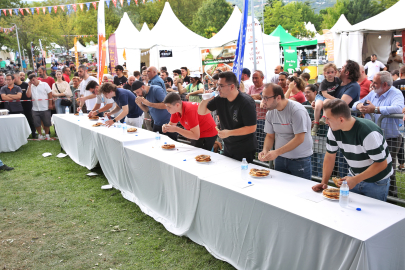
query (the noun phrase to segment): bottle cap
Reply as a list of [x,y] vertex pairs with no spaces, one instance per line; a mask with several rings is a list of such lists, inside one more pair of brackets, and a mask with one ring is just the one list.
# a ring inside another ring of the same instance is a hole
[[248,184],[252,184],[251,180],[250,182],[249,180]]
[[357,211],[361,211],[361,208],[356,208]]
[[167,142],[164,142],[164,144],[167,144]]

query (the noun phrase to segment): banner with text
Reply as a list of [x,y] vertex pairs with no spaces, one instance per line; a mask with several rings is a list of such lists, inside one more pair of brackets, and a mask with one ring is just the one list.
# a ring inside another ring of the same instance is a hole
[[108,47],[110,63],[110,69],[113,76],[117,75],[116,74],[115,71],[115,67],[118,63],[118,59],[116,43],[116,39],[115,34],[111,34],[111,35],[108,40]]
[[289,73],[293,73],[294,71],[297,67],[298,66],[297,61],[297,53],[296,46],[283,46],[284,54],[284,70],[288,72]]
[[202,49],[201,51],[202,63],[203,73],[208,74],[206,75],[212,76],[215,70],[219,68],[222,72],[225,71],[232,71],[233,66],[235,57],[236,45],[231,45],[229,46],[220,47],[214,48],[210,48]]
[[327,57],[328,61],[334,61],[334,40],[333,33],[326,29],[326,30],[324,29],[323,31],[325,43],[327,53]]

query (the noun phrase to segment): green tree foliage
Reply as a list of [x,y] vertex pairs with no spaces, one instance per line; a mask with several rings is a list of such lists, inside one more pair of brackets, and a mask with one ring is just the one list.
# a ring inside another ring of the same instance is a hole
[[224,0],[206,0],[203,4],[198,10],[193,19],[192,30],[198,34],[204,36],[208,38],[212,37],[213,31],[220,30],[225,24],[228,20],[233,10],[232,6]]

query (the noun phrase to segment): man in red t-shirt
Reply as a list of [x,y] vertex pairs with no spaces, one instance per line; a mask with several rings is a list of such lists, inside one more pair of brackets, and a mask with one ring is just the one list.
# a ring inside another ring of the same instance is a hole
[[51,90],[53,85],[55,82],[55,81],[52,77],[48,76],[47,75],[45,67],[40,67],[38,70],[38,76],[40,77],[37,79],[43,82],[45,82],[50,86]]
[[360,76],[357,82],[360,86],[360,99],[361,99],[367,95],[369,94],[370,90],[371,81],[369,81],[366,74],[365,73],[364,67],[363,65],[359,65],[360,69]]
[[[176,93],[172,92],[167,95],[163,101],[168,111],[172,115],[169,124],[163,125],[162,129],[163,133],[170,132],[176,132],[187,138],[191,139],[191,144],[196,147],[211,151],[216,140],[218,132],[214,120],[210,114],[204,115],[198,115],[198,103],[181,101],[181,97]],[[179,120],[184,128],[176,127]]]
[[71,72],[69,67],[64,67],[62,70],[64,80],[68,83],[70,83],[70,78]]

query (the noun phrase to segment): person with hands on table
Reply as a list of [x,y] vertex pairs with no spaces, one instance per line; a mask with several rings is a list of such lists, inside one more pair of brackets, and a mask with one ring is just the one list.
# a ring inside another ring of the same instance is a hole
[[[88,116],[90,117],[94,117],[101,114],[101,116],[103,112],[109,112],[113,106],[114,104],[114,100],[105,98],[103,94],[101,94],[99,88],[100,88],[99,84],[95,81],[91,81],[87,84],[86,89],[86,91],[90,91],[92,94],[96,95],[96,103],[92,110],[90,111]],[[120,109],[114,116],[120,115],[118,114],[122,112]],[[101,107],[101,103],[104,103],[104,107],[100,108]],[[124,119],[121,119],[122,123]]]
[[248,95],[238,90],[238,80],[233,72],[220,72],[217,87],[219,95],[203,101],[199,104],[198,115],[209,115],[212,111],[216,111],[220,119],[221,130],[218,132],[218,136],[224,141],[224,155],[240,161],[244,158],[250,163],[253,161],[256,151],[257,143],[256,134],[257,122],[255,101]]
[[347,162],[350,167],[348,176],[343,177],[338,184],[341,185],[343,180],[347,181],[350,191],[356,193],[384,201],[386,201],[390,184],[390,177],[393,173],[391,156],[389,152],[389,148],[382,131],[376,124],[369,120],[351,116],[351,112],[349,107],[343,100],[335,99],[324,104],[324,113],[326,117],[326,123],[330,126],[327,136],[326,152],[324,160],[322,182],[311,187],[315,191],[321,191],[327,188],[327,184],[330,178],[335,165],[336,154],[340,147]]
[[105,116],[110,117],[115,114],[122,109],[122,112],[112,120],[105,121],[105,126],[109,127],[115,123],[115,122],[119,121],[125,117],[125,122],[129,125],[141,128],[143,121],[143,112],[135,102],[135,95],[130,91],[125,89],[119,88],[115,85],[111,83],[104,83],[100,88],[100,93],[103,94],[106,99],[113,99],[117,106],[110,112],[105,113]]
[[[171,114],[171,118],[169,124],[164,124],[162,129],[164,133],[169,132],[176,132],[189,139],[191,139],[191,145],[200,148],[211,151],[215,143],[218,133],[216,129],[216,125],[214,120],[210,114],[204,115],[198,115],[198,103],[182,101],[180,96],[176,93],[169,93],[165,98],[163,102],[167,108],[167,111]],[[184,128],[176,127],[179,120]]]
[[[288,99],[284,96],[283,89],[278,85],[270,83],[265,85],[262,97],[261,107],[267,109],[266,119],[264,129],[266,136],[263,147],[263,151],[259,153],[259,161],[266,161],[275,160],[275,170],[310,180],[312,176],[311,156],[313,153],[312,149],[313,141],[310,134],[311,128],[311,120],[305,107],[300,103]],[[274,144],[275,144],[275,150],[271,150]]]
[[[132,90],[137,96],[135,102],[145,113],[149,113],[152,117],[154,121],[153,132],[157,131],[161,134],[164,134],[162,129],[163,125],[169,123],[171,115],[166,109],[166,107],[163,101],[166,96],[166,90],[156,85],[147,86],[142,81],[135,81],[132,86]],[[173,139],[177,141],[177,133],[170,132],[166,132],[166,135]]]

